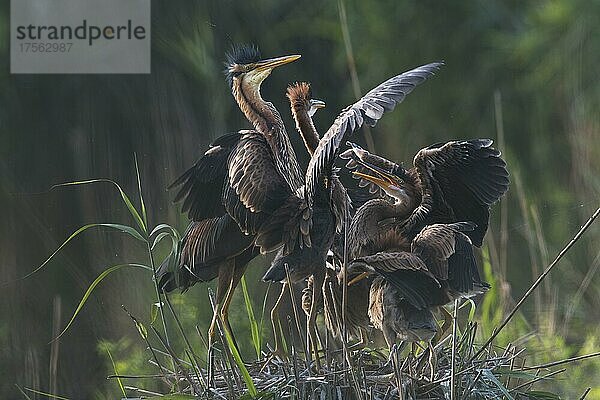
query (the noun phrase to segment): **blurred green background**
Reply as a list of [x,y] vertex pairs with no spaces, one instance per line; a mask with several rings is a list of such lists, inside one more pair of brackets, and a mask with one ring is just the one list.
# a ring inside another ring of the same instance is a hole
[[[232,98],[222,73],[224,54],[232,43],[257,43],[265,57],[299,53],[303,59],[275,71],[263,86],[263,97],[273,102],[282,113],[301,161],[307,163],[304,149],[294,130],[284,92],[289,82],[304,80],[312,83],[314,96],[327,101],[327,108],[317,114],[316,125],[323,133],[341,108],[355,100],[350,66],[354,63],[362,93],[391,76],[430,61],[445,60],[446,66],[372,130],[377,152],[408,164],[417,150],[432,143],[456,138],[493,137],[507,159],[512,177],[511,191],[495,209],[486,247],[496,279],[488,304],[478,310],[485,329],[490,330],[600,204],[600,2],[583,0],[515,1],[344,1],[352,58],[344,40],[338,2],[264,0],[253,2],[215,1],[208,2],[152,1],[152,75],[9,75],[9,1],[0,5],[0,54],[3,60],[0,84],[0,282],[11,281],[33,270],[75,230],[90,221],[134,224],[113,187],[107,184],[47,191],[53,183],[102,177],[117,180],[132,197],[136,190],[134,157],[137,152],[151,226],[165,221],[184,230],[187,220],[171,202],[166,186],[193,163],[211,141],[226,132],[249,127]],[[122,234],[97,228],[74,240],[43,271],[27,280],[0,287],[0,398],[20,398],[15,384],[75,398],[117,398],[120,394],[117,384],[105,378],[114,371],[105,349],[110,349],[120,373],[150,372],[143,343],[121,305],[146,322],[155,296],[148,273],[126,269],[104,280],[51,356],[50,339],[65,325],[89,284],[107,266],[127,261],[145,261],[144,246]],[[523,317],[511,324],[499,341],[519,343],[540,363],[600,350],[599,227],[593,226],[523,308]],[[570,367],[554,381],[542,384],[572,399],[590,386],[594,388],[587,399],[600,399],[600,363],[591,359]],[[210,315],[205,286],[197,286],[184,296],[171,297],[189,331],[197,324],[206,330]],[[231,319],[246,358],[254,357],[241,292],[237,293]],[[261,309],[267,286],[259,281],[268,260],[259,257],[248,270],[247,280],[256,311]]]

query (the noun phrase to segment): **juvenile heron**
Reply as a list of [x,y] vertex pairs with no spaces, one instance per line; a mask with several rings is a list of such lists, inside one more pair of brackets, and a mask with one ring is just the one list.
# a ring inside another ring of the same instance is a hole
[[[381,330],[393,356],[397,340],[401,340],[400,351],[407,343],[423,341],[428,343],[432,380],[435,370],[435,356],[432,346],[432,341],[438,330],[438,325],[431,311],[432,308],[442,306],[455,299],[485,292],[490,287],[480,280],[474,281],[473,276],[478,275],[476,262],[472,254],[462,254],[463,250],[471,247],[471,240],[465,235],[476,227],[473,223],[464,222],[449,224],[435,224],[424,228],[413,240],[409,251],[404,251],[400,248],[392,248],[355,259],[350,265],[356,268],[376,273],[376,277],[370,287],[369,298],[369,317],[374,326]],[[448,261],[454,256],[454,264]]]
[[[492,148],[490,139],[456,141],[434,145],[420,151],[415,158],[415,167],[407,171],[400,165],[362,149],[355,144],[341,156],[350,160],[347,165],[361,181],[359,186],[370,186],[372,192],[380,191],[384,197],[368,201],[356,212],[350,228],[349,241],[353,256],[380,274],[371,288],[370,299],[371,321],[383,331],[389,344],[395,341],[395,336],[410,338],[427,337],[433,333],[433,319],[428,308],[443,305],[458,297],[467,297],[487,290],[488,285],[481,280],[474,257],[472,245],[480,246],[488,224],[490,206],[504,194],[508,187],[508,172],[499,152]],[[386,312],[389,320],[400,320],[395,326],[384,323]]]
[[406,239],[410,240],[416,236],[424,226],[435,223],[448,223],[460,221],[470,221],[476,223],[476,228],[468,234],[474,245],[480,247],[488,227],[490,207],[501,198],[508,189],[509,179],[505,161],[501,157],[501,153],[492,147],[492,139],[475,139],[473,140],[459,140],[435,144],[420,150],[413,159],[414,167],[407,170],[403,166],[367,151],[354,144],[341,156],[349,160],[347,167],[354,170],[353,176],[360,179],[362,187],[371,183],[371,189],[379,189],[394,200],[394,203],[378,201],[370,206],[383,212],[386,227],[392,227]]
[[[324,277],[327,252],[332,246],[336,229],[341,228],[347,216],[347,196],[343,187],[337,177],[334,162],[346,137],[364,125],[374,126],[384,113],[393,110],[416,86],[434,74],[441,64],[435,63],[419,67],[389,79],[373,89],[355,103],[342,111],[328,130],[318,142],[318,146],[314,150],[307,169],[304,186],[288,199],[285,206],[281,207],[258,234],[256,242],[261,248],[274,249],[283,244],[271,266],[263,278],[266,281],[274,281],[285,282],[288,271],[293,283],[313,276],[315,289],[321,288]],[[311,310],[308,323],[311,338],[317,338],[314,326],[315,311]],[[313,290],[313,308],[319,303],[321,290]],[[314,139],[307,143],[315,143],[318,135],[314,130]],[[316,341],[312,340],[312,349],[316,349]]]

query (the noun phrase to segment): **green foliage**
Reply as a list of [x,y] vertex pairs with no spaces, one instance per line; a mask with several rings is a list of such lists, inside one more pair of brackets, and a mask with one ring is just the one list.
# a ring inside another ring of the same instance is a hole
[[247,287],[245,277],[241,277],[241,285],[249,321],[251,330],[252,337],[252,341],[256,352],[257,359],[260,359],[261,355],[262,343],[262,339],[260,334],[259,327],[254,314],[252,303]]

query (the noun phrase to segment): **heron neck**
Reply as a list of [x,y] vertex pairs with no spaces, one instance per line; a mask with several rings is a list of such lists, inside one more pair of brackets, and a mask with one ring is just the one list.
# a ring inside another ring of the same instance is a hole
[[318,132],[317,132],[312,119],[309,114],[305,106],[301,104],[297,104],[293,102],[291,108],[292,115],[296,124],[296,128],[304,141],[305,146],[311,157],[318,146],[320,139]]
[[261,95],[260,90],[260,85],[252,85],[242,80],[235,80],[232,86],[232,93],[241,110],[249,121],[252,123],[256,130],[264,136],[272,151],[276,166],[278,171],[294,191],[302,185],[302,176],[298,162],[284,125],[281,116],[273,104],[264,100]]

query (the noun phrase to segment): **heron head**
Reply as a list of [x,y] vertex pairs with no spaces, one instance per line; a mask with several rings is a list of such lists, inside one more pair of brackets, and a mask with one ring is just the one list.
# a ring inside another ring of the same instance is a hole
[[405,171],[398,171],[398,174],[389,172],[375,165],[357,158],[355,161],[365,168],[365,172],[357,171],[353,171],[353,175],[359,177],[375,184],[385,191],[385,193],[399,202],[404,203],[410,200],[409,195],[406,190],[405,177]]
[[262,59],[258,47],[251,45],[234,46],[227,56],[225,74],[230,85],[237,81],[244,81],[254,86],[258,87],[271,72],[274,68],[294,61],[300,58],[300,55],[292,55],[266,59]]
[[297,82],[290,85],[287,90],[286,96],[289,100],[293,110],[300,111],[304,111],[308,113],[310,117],[313,117],[317,110],[326,106],[325,102],[317,99],[312,99],[312,93],[310,84],[306,82]]

